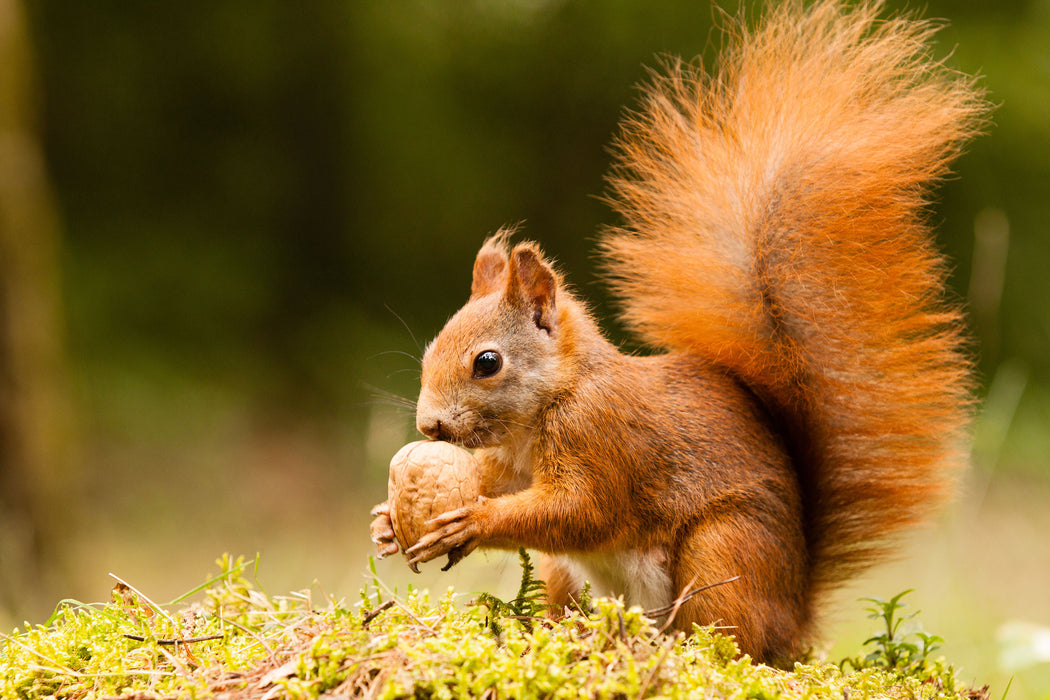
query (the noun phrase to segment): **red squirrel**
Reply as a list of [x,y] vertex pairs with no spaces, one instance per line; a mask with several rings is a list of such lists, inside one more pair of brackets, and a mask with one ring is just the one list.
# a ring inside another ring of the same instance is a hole
[[[627,324],[656,355],[623,354],[605,337],[588,310],[534,243],[511,244],[506,230],[486,240],[474,262],[471,297],[425,350],[416,422],[423,435],[473,449],[482,471],[482,499],[429,521],[429,534],[406,552],[414,563],[449,554],[451,564],[477,547],[530,548],[544,553],[541,570],[552,603],[566,605],[585,583],[650,610],[669,604],[683,591],[740,576],[683,601],[673,620],[679,630],[714,623],[730,628],[742,652],[764,662],[789,662],[812,643],[819,604],[830,590],[888,553],[896,535],[944,497],[952,468],[962,463],[973,399],[962,312],[946,293],[946,263],[934,247],[926,212],[929,191],[984,121],[985,101],[973,78],[954,72],[929,56],[930,23],[904,16],[880,20],[881,2],[790,1],[770,6],[755,29],[735,25],[715,73],[677,61],[653,79],[616,141],[609,200],[623,222],[603,232],[600,242],[603,263]],[[379,505],[371,532],[381,555],[397,552],[385,503]]]

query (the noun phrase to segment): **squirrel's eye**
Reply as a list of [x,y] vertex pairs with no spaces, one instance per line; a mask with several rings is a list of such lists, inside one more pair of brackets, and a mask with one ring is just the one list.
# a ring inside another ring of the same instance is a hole
[[473,373],[476,378],[488,377],[495,374],[501,369],[502,363],[502,359],[498,352],[488,350],[480,353],[475,357],[473,365]]

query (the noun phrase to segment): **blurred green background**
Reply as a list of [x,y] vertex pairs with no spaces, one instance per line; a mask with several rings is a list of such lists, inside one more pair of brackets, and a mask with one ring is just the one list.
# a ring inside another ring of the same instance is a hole
[[[516,220],[558,260],[571,279],[609,317],[590,251],[595,230],[615,218],[599,200],[617,121],[659,54],[714,56],[718,12],[707,2],[680,0],[373,0],[296,2],[134,3],[0,0],[0,625],[43,620],[59,598],[106,599],[112,571],[162,602],[197,584],[222,552],[262,554],[262,579],[273,592],[321,583],[332,596],[355,596],[366,568],[368,508],[383,498],[388,457],[413,434],[411,414],[391,396],[415,397],[420,347],[467,297],[472,256],[485,234]],[[833,656],[855,652],[867,631],[856,597],[918,589],[910,598],[968,681],[992,683],[995,697],[1014,676],[1010,697],[1050,697],[1050,666],[1003,659],[1002,625],[1016,619],[1050,628],[1050,171],[1050,1],[929,1],[922,14],[949,20],[936,49],[960,70],[981,73],[997,107],[990,132],[973,145],[939,195],[932,219],[954,264],[953,285],[969,300],[986,402],[978,422],[974,469],[960,480],[960,497],[936,527],[914,537],[900,563],[884,566],[843,593],[827,626]],[[478,553],[448,575],[431,566],[412,579],[400,559],[380,563],[385,580],[443,588],[505,587],[518,576],[514,559]]]

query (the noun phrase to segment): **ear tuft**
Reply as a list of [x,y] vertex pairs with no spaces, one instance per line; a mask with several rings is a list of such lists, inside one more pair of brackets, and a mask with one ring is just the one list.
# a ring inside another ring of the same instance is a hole
[[471,297],[481,296],[504,289],[506,283],[506,276],[508,264],[507,240],[514,231],[508,228],[503,228],[485,240],[476,257],[473,268],[473,277],[471,291]]
[[537,327],[552,335],[556,329],[555,304],[558,283],[557,276],[536,245],[532,243],[519,243],[513,250],[510,256],[510,272],[507,283],[507,298],[522,304],[532,311],[534,321]]

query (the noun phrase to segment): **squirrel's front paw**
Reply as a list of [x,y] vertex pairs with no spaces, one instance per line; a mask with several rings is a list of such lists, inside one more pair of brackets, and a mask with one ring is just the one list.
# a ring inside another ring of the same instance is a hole
[[379,558],[383,558],[389,555],[396,554],[398,550],[398,544],[393,529],[388,503],[384,502],[374,507],[371,512],[374,517],[370,527],[371,540],[375,544]]
[[479,514],[479,505],[484,499],[479,496],[479,503],[470,505],[450,511],[430,520],[426,524],[428,531],[416,544],[406,550],[406,555],[410,557],[409,565],[414,567],[420,562],[429,561],[447,553],[448,561],[442,570],[446,571],[470,553],[479,545],[482,532]]

